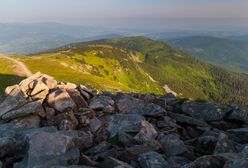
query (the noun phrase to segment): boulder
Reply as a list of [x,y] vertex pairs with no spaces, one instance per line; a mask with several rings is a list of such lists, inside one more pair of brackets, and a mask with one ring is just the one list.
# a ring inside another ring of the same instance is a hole
[[48,93],[49,93],[49,89],[47,85],[40,80],[35,80],[33,81],[29,84],[30,92],[28,91],[29,93],[28,94],[32,99],[33,100],[41,99],[45,99]]
[[47,101],[49,106],[54,108],[56,110],[60,112],[63,112],[71,110],[75,108],[76,106],[74,102],[68,93],[63,89],[56,89],[56,90],[49,94],[48,97]]
[[143,100],[142,100],[135,98],[127,96],[121,96],[121,98],[118,98],[116,103],[117,105],[118,111],[121,113],[130,114],[130,113],[134,114],[138,114],[146,116],[155,117],[157,117],[162,116],[166,114],[166,110],[160,106],[152,103],[147,103]]
[[19,117],[23,117],[34,114],[37,115],[42,116],[40,117],[45,117],[45,112],[42,106],[43,100],[39,100],[32,102],[25,105],[15,110],[10,111],[6,113],[3,116],[2,114],[2,119],[7,120],[9,120],[14,119]]
[[208,126],[207,123],[203,122],[205,121],[198,120],[188,116],[182,115],[184,114],[180,114],[169,112],[168,111],[168,116],[175,120],[176,120],[176,122],[190,125],[199,126],[205,127]]
[[180,139],[178,135],[176,134],[169,134],[167,135],[162,135],[159,140],[159,141],[161,144],[164,152],[167,157],[175,156],[180,155],[188,151],[187,150],[187,149],[183,141],[181,140]]
[[230,110],[229,108],[210,103],[205,103],[191,102],[187,102],[182,105],[182,112],[196,119],[201,119],[208,122],[211,121],[217,121],[222,120],[225,116]]
[[71,90],[69,90],[67,91],[72,99],[75,103],[78,109],[83,108],[87,108],[88,106],[87,102],[85,100],[81,95],[79,91],[75,89]]
[[31,115],[29,116],[17,118],[13,120],[12,120],[9,122],[14,124],[16,128],[39,128],[41,123],[41,118],[37,115]]
[[154,151],[150,152],[149,152],[141,154],[138,159],[139,163],[141,167],[142,168],[170,168],[170,166],[167,161],[163,158],[163,156],[156,152],[152,152]]
[[236,129],[231,129],[227,130],[227,134],[231,137],[230,138],[240,143],[248,143],[248,128],[238,128]]
[[141,122],[144,121],[144,117],[140,115],[136,114],[115,114],[109,117],[109,119],[107,129],[108,133],[109,131],[110,137],[113,137],[119,133],[127,132],[128,133],[137,133],[140,131],[141,127]]
[[0,104],[0,117],[1,117],[5,114],[11,110],[16,109],[22,106],[28,102],[26,98],[24,93],[20,90],[20,87],[15,87],[9,94],[5,100]]
[[154,125],[152,125],[148,122],[144,120],[145,121],[141,121],[141,128],[139,132],[138,131],[138,135],[137,133],[134,138],[136,141],[137,142],[142,143],[140,144],[147,142],[151,142],[149,141],[155,140],[158,135],[158,133],[153,126]]
[[244,158],[242,159],[237,159],[231,160],[227,162],[226,163],[223,168],[247,168],[248,166],[248,158]]
[[22,161],[14,166],[16,168],[20,168],[49,167],[57,165],[59,165],[66,166],[70,164],[77,164],[79,160],[80,155],[80,151],[76,148],[72,138],[68,136],[66,136],[60,133],[50,133],[43,132],[35,134],[34,134],[31,138],[29,142],[29,147],[27,153]]
[[112,112],[115,110],[113,106],[114,106],[114,102],[111,97],[105,96],[99,96],[94,98],[90,101],[89,106],[90,108],[97,111],[101,111],[113,113]]
[[234,143],[230,140],[229,140],[228,136],[224,133],[220,133],[215,149],[214,153],[216,154],[219,153],[235,153],[236,151],[236,149]]

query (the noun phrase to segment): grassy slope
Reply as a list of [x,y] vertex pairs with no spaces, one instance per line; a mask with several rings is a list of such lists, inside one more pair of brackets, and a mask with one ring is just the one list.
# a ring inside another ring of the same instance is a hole
[[82,83],[101,90],[133,92],[158,93],[163,95],[164,91],[162,88],[166,83],[170,88],[178,93],[182,93],[182,97],[205,100],[212,100],[224,103],[233,102],[246,103],[248,100],[248,77],[245,75],[228,72],[220,68],[202,62],[180,51],[176,50],[162,42],[156,42],[143,37],[133,37],[129,38],[125,38],[106,40],[101,40],[92,42],[75,44],[69,45],[55,51],[23,57],[15,57],[24,62],[32,72],[40,71],[50,75],[61,81],[68,81],[76,83]]
[[15,67],[11,61],[4,59],[0,58],[0,97],[4,95],[4,90],[7,86],[15,84],[21,81],[23,78],[16,75],[18,73],[15,71]]
[[244,41],[228,39],[212,37],[205,37],[198,36],[194,37],[188,37],[175,40],[171,41],[171,44],[201,59],[221,66],[230,69],[230,68],[236,71],[248,72],[248,42]]

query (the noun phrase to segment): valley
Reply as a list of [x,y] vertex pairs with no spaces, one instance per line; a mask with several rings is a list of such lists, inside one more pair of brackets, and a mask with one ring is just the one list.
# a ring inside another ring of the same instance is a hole
[[[179,94],[179,97],[201,101],[213,101],[221,103],[227,103],[231,102],[244,103],[248,101],[248,76],[244,74],[231,72],[213,65],[201,61],[181,51],[174,48],[163,42],[152,40],[142,36],[138,37],[118,38],[71,44],[52,50],[27,56],[12,56],[11,58],[22,62],[33,73],[39,72],[52,76],[57,80],[62,81],[66,81],[78,84],[83,83],[88,87],[98,89],[99,91],[124,92],[150,93],[161,94],[165,93],[164,85],[167,85],[166,91],[170,90]],[[14,71],[6,74],[13,74],[17,76],[22,76]],[[21,77],[16,78],[21,80]]]

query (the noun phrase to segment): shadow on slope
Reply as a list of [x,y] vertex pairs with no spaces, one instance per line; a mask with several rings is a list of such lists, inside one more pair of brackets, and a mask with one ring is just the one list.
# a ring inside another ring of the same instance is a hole
[[19,83],[20,81],[24,79],[24,77],[20,77],[15,75],[4,74],[0,74],[0,100],[2,99],[4,95],[4,91],[6,87]]

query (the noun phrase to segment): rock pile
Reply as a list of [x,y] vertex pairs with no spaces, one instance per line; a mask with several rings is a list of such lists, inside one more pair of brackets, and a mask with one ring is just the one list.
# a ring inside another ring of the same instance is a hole
[[58,82],[45,74],[37,73],[16,85],[6,88],[6,98],[0,105],[0,168],[83,168],[92,167],[115,168],[219,168],[243,168],[248,167],[248,107],[237,105],[221,105],[210,103],[191,102],[178,99],[170,94],[162,96],[150,94],[127,94],[119,93],[115,94],[107,93],[96,94],[98,93],[81,85],[77,86],[71,83],[63,82]]

